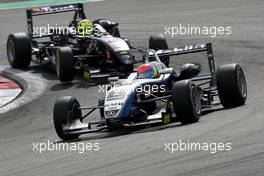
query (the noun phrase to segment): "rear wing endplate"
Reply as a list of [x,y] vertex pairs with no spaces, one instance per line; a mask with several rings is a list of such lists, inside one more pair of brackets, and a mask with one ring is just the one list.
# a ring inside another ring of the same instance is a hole
[[[210,76],[212,80],[210,84],[211,84],[212,87],[216,86],[216,70],[214,60],[213,52],[212,47],[212,43],[207,43],[203,44],[189,45],[182,47],[178,47],[169,49],[165,49],[157,50],[156,52],[159,57],[169,56],[178,55],[188,54],[200,52],[206,52],[207,54],[208,61],[210,72]],[[149,52],[149,57],[154,57],[153,53]]]

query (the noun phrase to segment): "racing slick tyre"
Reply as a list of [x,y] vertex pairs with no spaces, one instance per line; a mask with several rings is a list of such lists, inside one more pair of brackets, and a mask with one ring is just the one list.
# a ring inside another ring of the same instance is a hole
[[[167,41],[165,37],[161,35],[158,35],[154,36],[150,36],[149,41],[149,48],[152,49],[156,50],[163,49],[168,49],[168,46]],[[160,60],[167,66],[169,66],[169,56],[164,56],[166,57],[160,57]]]
[[69,47],[61,47],[57,49],[55,59],[56,57],[56,71],[57,75],[61,82],[68,82],[73,80],[74,76],[74,65],[72,49]]
[[80,136],[77,134],[70,134],[64,133],[63,129],[64,125],[65,127],[71,124],[74,119],[81,118],[82,116],[81,110],[78,108],[80,107],[79,103],[75,97],[69,96],[65,96],[67,97],[61,97],[57,99],[54,106],[53,115],[54,124],[57,134],[61,139],[66,140],[72,140],[77,138]]
[[228,65],[223,65],[218,67],[216,74],[217,83],[217,87],[220,100],[224,108],[230,108],[240,106],[245,104],[247,97],[247,86],[246,81],[243,70],[242,69],[239,64],[226,64]]
[[201,115],[201,105],[200,94],[196,85],[190,80],[184,80],[174,83],[172,91],[172,97],[173,107],[178,120],[183,124],[193,123],[198,121]]
[[28,67],[31,61],[32,52],[31,49],[31,43],[30,39],[26,33],[13,33],[8,36],[7,43],[7,54],[8,60],[10,64],[13,68],[23,69]]

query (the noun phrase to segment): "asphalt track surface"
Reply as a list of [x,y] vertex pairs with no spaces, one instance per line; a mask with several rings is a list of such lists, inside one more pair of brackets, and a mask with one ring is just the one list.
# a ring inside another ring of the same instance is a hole
[[[32,150],[32,142],[60,141],[54,132],[52,116],[53,105],[57,97],[65,95],[74,95],[80,100],[81,104],[88,105],[94,104],[100,96],[98,92],[98,87],[77,79],[72,84],[66,85],[60,84],[53,72],[31,67],[28,72],[47,80],[47,88],[41,96],[30,103],[10,112],[0,115],[0,175],[90,175],[179,175],[184,176],[197,175],[227,175],[250,176],[257,175],[262,176],[264,172],[264,150],[263,133],[264,123],[263,117],[264,111],[264,92],[263,79],[264,63],[263,59],[264,47],[264,20],[264,2],[260,0],[224,0],[220,1],[205,0],[195,1],[191,0],[181,1],[166,0],[162,1],[156,0],[149,1],[145,0],[110,0],[102,2],[89,3],[85,5],[86,12],[93,18],[105,17],[118,21],[123,35],[131,39],[132,43],[138,46],[146,47],[148,35],[161,33],[166,25],[176,25],[180,23],[232,26],[232,35],[213,38],[206,36],[181,36],[169,39],[170,46],[189,44],[206,41],[212,41],[215,56],[216,64],[223,64],[235,62],[239,63],[244,69],[248,85],[248,99],[245,106],[232,109],[224,110],[220,107],[214,112],[205,114],[198,123],[184,126],[177,125],[159,130],[155,128],[145,129],[127,134],[121,133],[109,134],[83,135],[78,142],[100,142],[100,151],[87,151],[82,154],[72,151],[53,151],[41,153]],[[6,65],[5,42],[9,32],[26,31],[24,9],[0,11],[0,17],[1,31],[0,35],[1,47],[0,51],[1,65]],[[177,151],[172,154],[164,151],[164,142],[178,142],[179,140],[197,142],[232,142],[232,149],[228,151],[223,151],[213,154],[206,151]],[[49,18],[44,23],[57,20]]]

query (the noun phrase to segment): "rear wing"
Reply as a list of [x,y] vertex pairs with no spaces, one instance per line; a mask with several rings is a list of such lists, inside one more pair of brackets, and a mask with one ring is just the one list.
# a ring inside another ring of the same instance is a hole
[[[170,49],[165,49],[157,50],[156,52],[159,57],[166,56],[180,55],[193,53],[202,52],[206,52],[207,54],[208,62],[210,73],[210,75],[205,76],[198,78],[197,79],[197,80],[208,79],[212,79],[211,83],[211,86],[216,86],[216,72],[213,53],[212,47],[212,43],[206,43],[204,44],[188,45],[188,46],[172,48]],[[150,52],[149,55],[151,57],[155,57],[152,55],[154,54]]]
[[[41,37],[37,35],[33,35],[33,16],[37,16],[44,15],[60,13],[69,12],[75,11],[74,20],[75,23],[76,21],[76,19],[79,18],[83,19],[86,18],[85,15],[83,8],[83,4],[79,3],[75,3],[77,4],[72,4],[56,5],[52,6],[38,7],[26,10],[27,19],[28,33],[30,38],[39,38]],[[46,36],[41,36],[44,37]]]

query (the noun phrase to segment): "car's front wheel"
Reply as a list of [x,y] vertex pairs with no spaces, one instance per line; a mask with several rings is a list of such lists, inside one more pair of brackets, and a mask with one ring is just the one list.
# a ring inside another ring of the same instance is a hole
[[198,87],[190,80],[185,80],[174,83],[172,91],[172,99],[174,110],[178,120],[183,124],[193,123],[198,121],[201,115],[201,105],[200,94],[198,90]]
[[74,76],[74,63],[72,49],[69,47],[61,47],[57,49],[56,52],[55,59],[56,57],[56,71],[57,75],[61,82],[68,82],[73,80]]
[[81,119],[82,115],[80,108],[79,110],[80,106],[79,103],[75,97],[69,96],[64,96],[66,97],[61,97],[56,100],[54,107],[53,115],[54,125],[56,132],[59,137],[64,140],[72,140],[77,138],[80,136],[77,134],[69,134],[65,133],[63,128],[67,126],[67,125],[71,125],[71,123],[73,120],[78,118]]

